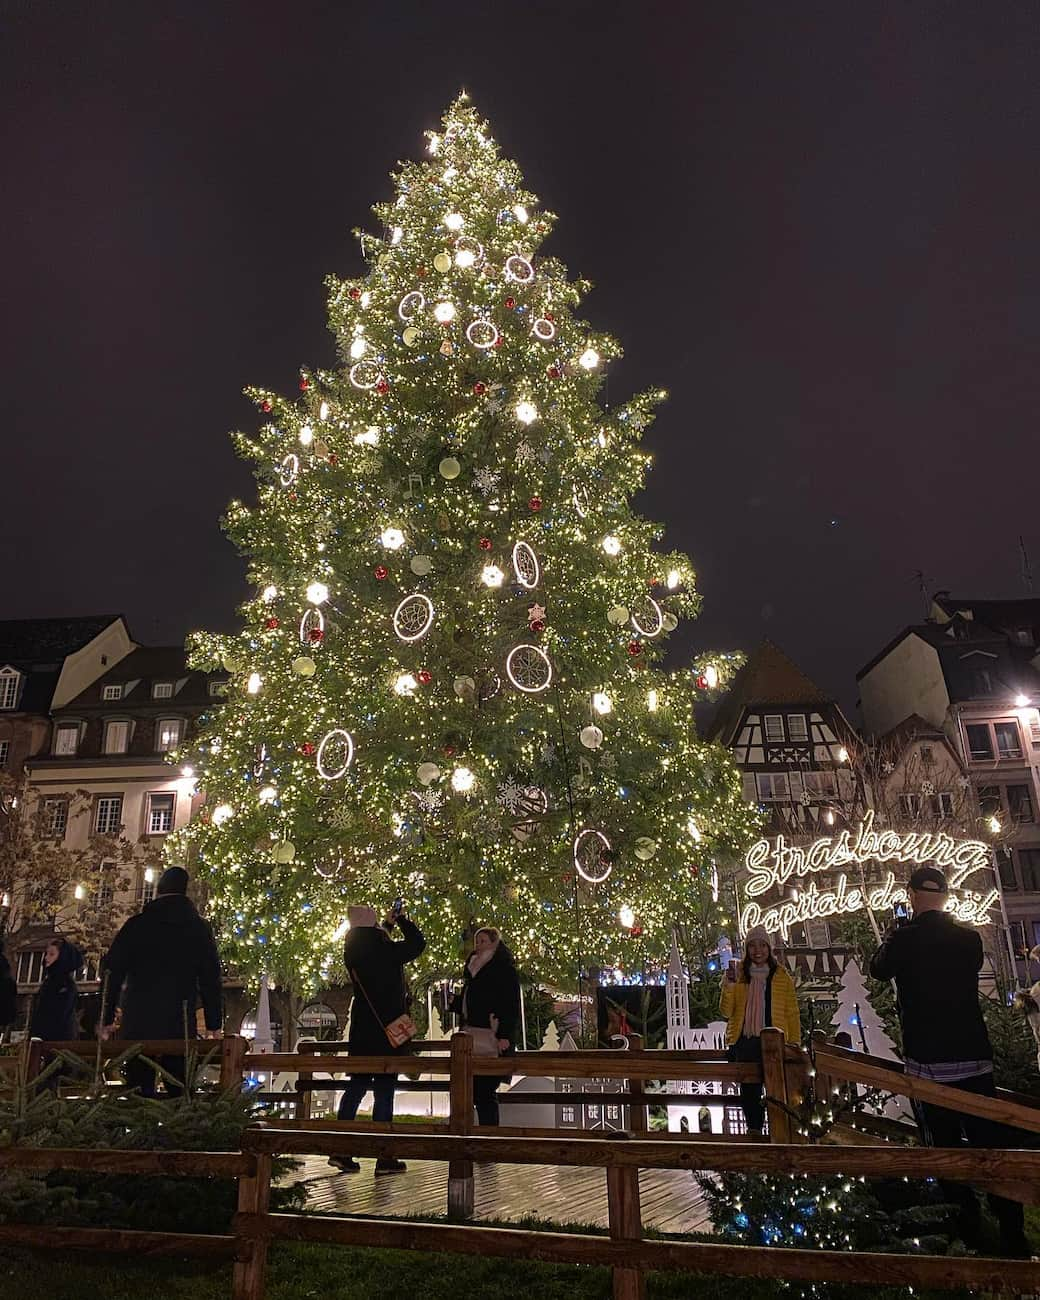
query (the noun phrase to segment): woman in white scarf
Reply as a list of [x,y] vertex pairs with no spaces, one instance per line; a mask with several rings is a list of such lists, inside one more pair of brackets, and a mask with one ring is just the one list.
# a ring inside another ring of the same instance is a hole
[[[462,1016],[461,1030],[473,1037],[475,1054],[496,1056],[512,1052],[519,1026],[520,998],[519,979],[511,952],[502,940],[499,930],[484,926],[474,934],[474,947],[463,971],[463,987],[449,1008]],[[497,1090],[503,1078],[494,1076],[475,1076],[474,1081],[474,1099],[479,1124],[497,1126],[499,1122]]]

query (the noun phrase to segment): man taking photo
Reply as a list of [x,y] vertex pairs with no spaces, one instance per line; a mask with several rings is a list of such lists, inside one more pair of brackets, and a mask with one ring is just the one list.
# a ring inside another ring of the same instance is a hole
[[[983,945],[978,931],[957,921],[945,910],[949,887],[941,870],[924,865],[911,873],[908,889],[913,919],[894,922],[869,966],[875,979],[893,979],[896,985],[906,1073],[963,1091],[994,1096],[993,1051],[979,1003],[978,974],[983,962]],[[950,1110],[932,1103],[914,1103],[926,1145],[957,1148],[965,1139],[972,1147],[991,1148],[1018,1146],[1015,1133],[996,1122]],[[1031,1251],[1024,1230],[1024,1210],[1020,1203],[989,1193],[988,1202],[998,1222],[1003,1252],[1014,1257],[1030,1257]],[[961,1208],[960,1228],[968,1245],[978,1238],[981,1213],[974,1191],[963,1183],[941,1183],[947,1199]]]

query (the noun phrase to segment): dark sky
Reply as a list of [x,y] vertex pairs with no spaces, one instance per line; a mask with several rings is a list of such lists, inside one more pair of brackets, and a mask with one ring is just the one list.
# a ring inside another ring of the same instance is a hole
[[293,392],[299,364],[331,364],[321,276],[362,270],[350,228],[367,223],[395,160],[422,154],[422,135],[464,85],[536,192],[562,219],[549,248],[596,285],[584,312],[621,339],[627,355],[611,372],[610,401],[657,382],[673,394],[648,438],[659,464],[643,507],[697,563],[706,605],[692,644],[751,648],[763,634],[775,639],[824,685],[854,698],[854,670],[922,608],[914,577],[973,596],[1021,593],[1020,532],[1039,574],[1040,9],[1026,0],[961,3],[768,0],[701,3],[431,0],[142,4],[5,0],[0,4],[1,354],[6,369],[0,526],[5,618],[122,610],[139,640],[178,640],[190,626],[229,627],[244,589],[241,562],[216,526],[226,501],[251,489],[226,433],[257,418],[239,391],[254,382]]

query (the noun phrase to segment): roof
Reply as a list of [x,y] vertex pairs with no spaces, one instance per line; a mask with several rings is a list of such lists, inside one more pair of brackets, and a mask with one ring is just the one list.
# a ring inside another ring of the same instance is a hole
[[912,713],[877,739],[884,742],[891,742],[901,747],[914,739],[947,740],[946,735],[940,727],[935,726],[916,713]]
[[819,687],[777,646],[768,640],[763,640],[736,675],[709,729],[709,738],[718,738],[733,730],[748,706],[755,705],[800,705],[833,703],[832,699]]
[[1028,597],[1006,600],[955,598],[944,592],[937,592],[933,598],[933,603],[949,618],[960,612],[969,612],[974,622],[982,624],[1000,634],[1019,629],[1040,629],[1040,598]]
[[16,667],[27,668],[34,664],[53,664],[57,666],[69,655],[79,650],[122,616],[114,614],[71,618],[12,620],[0,620],[0,664],[11,664]]
[[[105,686],[121,685],[124,689],[121,699],[122,708],[162,708],[212,705],[208,684],[211,679],[220,680],[227,677],[227,673],[207,673],[189,668],[186,661],[186,653],[182,646],[137,647],[75,697],[62,706],[60,712],[65,713],[101,708],[111,711],[115,702],[102,699]],[[166,699],[153,700],[152,687],[155,682],[168,682],[174,684],[174,694]]]

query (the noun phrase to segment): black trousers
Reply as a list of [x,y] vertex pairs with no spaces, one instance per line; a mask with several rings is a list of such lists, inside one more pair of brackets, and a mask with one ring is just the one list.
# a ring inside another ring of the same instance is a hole
[[[914,1102],[918,1120],[926,1144],[935,1147],[959,1147],[966,1141],[969,1146],[980,1148],[1012,1148],[1021,1145],[1022,1135],[1013,1129],[990,1120],[949,1110],[931,1103]],[[1010,1250],[1017,1251],[1024,1244],[1024,1209],[1021,1203],[990,1193],[986,1195],[989,1206],[999,1224],[1002,1244]],[[975,1191],[968,1184],[939,1181],[948,1201],[961,1207],[963,1227],[970,1233],[978,1222],[980,1211]],[[989,1073],[950,1083],[946,1086],[978,1095],[993,1096],[996,1091],[994,1074]]]
[[341,1120],[351,1120],[355,1118],[362,1099],[370,1089],[373,1093],[373,1122],[392,1122],[394,1111],[394,1098],[398,1074],[363,1074],[350,1076],[340,1100],[337,1116]]
[[498,1126],[500,1122],[500,1111],[497,1096],[498,1087],[502,1081],[501,1077],[476,1075],[473,1080],[474,1102],[479,1126]]
[[[741,1105],[748,1130],[760,1132],[764,1129],[765,1109],[763,1102],[763,1084],[746,1082],[739,1085]],[[742,1035],[729,1048],[727,1054],[728,1061],[735,1063],[752,1063],[761,1064],[762,1058],[761,1038],[757,1037],[747,1037]]]
[[[160,1077],[151,1064],[136,1056],[125,1064],[125,1075],[128,1086],[138,1088],[142,1096],[154,1098],[158,1095],[157,1088]],[[185,1057],[181,1055],[156,1057],[157,1062],[166,1073],[175,1079],[183,1081],[185,1073]],[[163,1083],[166,1090],[164,1096],[171,1099],[183,1095],[184,1089],[183,1083],[175,1084],[164,1078]]]

